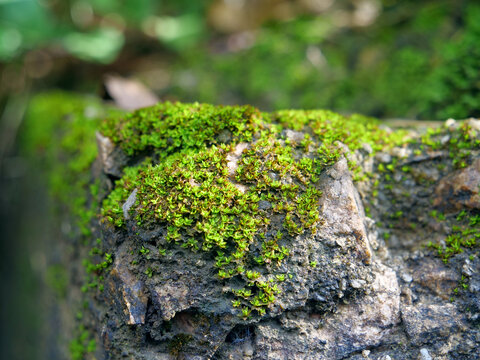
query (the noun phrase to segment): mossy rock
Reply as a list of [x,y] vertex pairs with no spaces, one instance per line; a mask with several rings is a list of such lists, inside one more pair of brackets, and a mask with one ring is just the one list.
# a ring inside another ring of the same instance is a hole
[[[438,168],[438,180],[453,172],[474,171],[474,159],[479,155],[480,143],[475,121],[453,126],[451,122],[443,127],[423,133],[416,131],[391,131],[376,120],[358,115],[346,117],[329,111],[288,110],[265,114],[249,106],[215,106],[204,104],[163,103],[127,114],[96,103],[97,113],[87,112],[90,100],[77,108],[63,107],[49,127],[80,143],[76,149],[68,140],[47,148],[53,177],[71,179],[75,193],[74,206],[68,204],[68,186],[55,188],[55,194],[79,220],[81,231],[76,237],[87,275],[83,288],[92,310],[86,322],[102,329],[96,348],[90,340],[88,350],[75,345],[75,354],[122,355],[151,360],[156,356],[186,358],[225,358],[233,354],[252,357],[254,347],[258,358],[275,355],[274,347],[268,347],[268,336],[280,343],[283,338],[294,353],[313,352],[318,359],[342,357],[379,344],[383,335],[367,337],[353,345],[346,323],[355,311],[360,312],[357,330],[381,335],[387,327],[396,327],[400,317],[400,292],[394,271],[385,266],[377,255],[387,248],[381,234],[395,246],[398,237],[431,232],[431,223],[404,219],[410,214],[429,213],[430,203],[420,193],[434,194],[431,166]],[[473,202],[463,201],[451,214],[438,204],[435,217],[444,212],[452,232],[444,244],[435,242],[422,251],[456,267],[464,256],[475,256],[479,209],[462,207]],[[42,119],[58,108],[53,104],[74,100],[58,94],[39,98],[31,111],[31,119]],[[334,332],[349,345],[339,351],[334,343],[319,346],[314,337],[327,338]],[[387,309],[389,315],[376,322],[362,312],[377,314],[378,303]],[[314,329],[309,336],[295,335],[298,324]],[[411,210],[407,190],[415,194],[416,208]],[[81,166],[66,160],[82,155]],[[90,338],[82,327],[82,340]],[[95,162],[95,146],[100,148]]]

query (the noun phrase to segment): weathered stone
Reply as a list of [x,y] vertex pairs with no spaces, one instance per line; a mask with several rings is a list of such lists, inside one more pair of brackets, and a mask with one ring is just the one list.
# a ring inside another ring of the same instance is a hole
[[441,305],[430,305],[424,304],[416,306],[403,306],[401,311],[402,315],[402,320],[405,325],[406,331],[412,343],[416,345],[420,345],[433,342],[439,338],[447,339],[450,335],[454,334],[465,327],[462,321],[462,317],[458,312],[455,306],[449,303]]
[[137,279],[135,275],[128,269],[128,265],[132,260],[124,243],[118,250],[114,264],[114,267],[110,274],[109,281],[107,287],[107,298],[115,305],[121,309],[126,316],[125,321],[128,325],[144,324],[147,307],[148,298],[145,292],[145,288],[143,282]]
[[304,312],[283,315],[280,320],[280,325],[276,322],[261,323],[257,326],[256,339],[257,351],[255,359],[342,359],[351,354],[378,345],[383,337],[389,333],[389,328],[400,321],[399,311],[400,301],[400,294],[395,273],[390,269],[382,265],[373,263],[375,279],[372,285],[371,294],[350,303],[340,306],[335,314],[304,313]]
[[100,160],[105,174],[110,175],[117,177],[121,177],[123,168],[127,162],[127,157],[120,148],[116,147],[110,139],[104,136],[100,133],[96,132],[97,147],[99,153],[98,157]]
[[321,230],[326,232],[325,239],[341,238],[345,238],[347,242],[355,246],[359,257],[362,261],[368,264],[371,260],[372,252],[367,238],[366,229],[364,223],[364,209],[358,194],[351,179],[346,160],[343,159],[338,162],[326,172],[325,182],[321,188],[325,196],[322,197],[320,204],[322,211],[322,216],[325,220],[325,225]]
[[385,153],[380,152],[375,155],[376,160],[377,160],[382,163],[390,163],[392,160],[391,154]]
[[[463,125],[443,130],[428,142],[435,146],[410,143],[376,152],[375,144],[355,143],[351,152],[345,136],[320,149],[322,128],[305,127],[302,131],[289,130],[287,122],[270,134],[266,123],[260,127],[268,136],[249,131],[248,137],[238,139],[234,124],[228,129],[221,127],[199,147],[213,151],[197,165],[195,155],[196,144],[184,149],[181,136],[158,139],[159,147],[150,153],[150,143],[128,158],[107,138],[97,135],[99,151],[95,174],[102,181],[99,199],[108,196],[102,206],[114,208],[92,229],[101,240],[95,256],[112,255],[113,265],[97,272],[105,283],[90,298],[88,319],[99,336],[97,358],[223,360],[232,359],[355,360],[468,359],[477,354],[480,346],[480,262],[473,244],[445,253],[453,233],[464,235],[460,226],[478,220],[466,217],[455,231],[458,213],[443,215],[444,210],[478,210],[480,166],[476,150],[465,158],[467,168],[456,171],[448,153]],[[216,230],[238,225],[244,221],[259,222],[260,226],[224,235]],[[138,170],[129,168],[137,178],[124,177],[116,183],[127,163],[132,167],[141,164],[145,157],[152,163]],[[248,255],[238,261],[233,251],[244,236]],[[271,283],[276,289],[260,306],[256,296]],[[305,207],[295,206],[310,201],[313,226],[306,226]],[[191,206],[196,200],[192,195],[215,200],[198,209]],[[212,245],[207,243],[207,225],[216,231],[208,232],[221,238]],[[225,221],[203,215],[217,214],[225,203]],[[273,255],[266,256],[267,240],[279,247],[271,249]],[[283,259],[274,260],[281,246],[287,250]],[[183,177],[172,176],[186,168],[190,171]],[[149,133],[132,141],[143,142]],[[237,295],[247,289],[251,290],[251,295]],[[147,178],[148,169],[159,169]],[[464,233],[475,237],[476,229]],[[147,131],[149,124],[143,124],[140,131]],[[154,206],[166,200],[169,206]],[[174,186],[162,188],[170,180]],[[228,197],[221,192],[231,188]],[[217,182],[205,182],[210,176]],[[249,196],[249,208],[243,196]],[[187,161],[176,161],[184,156]]]
[[304,139],[305,135],[304,133],[287,129],[287,130],[284,131],[285,137],[289,140],[294,142],[299,143]]
[[133,206],[136,201],[137,189],[133,189],[135,190],[128,196],[127,200],[122,206],[123,213],[125,221],[126,220],[128,220],[130,218],[129,213],[130,208]]
[[[395,323],[398,316],[398,303],[399,293],[394,273],[378,264],[371,265],[372,255],[365,230],[363,209],[349,171],[346,160],[342,158],[320,178],[320,187],[325,194],[319,204],[320,214],[324,221],[314,235],[305,233],[292,239],[295,244],[290,255],[278,268],[279,272],[292,274],[282,285],[282,292],[276,295],[276,301],[270,308],[270,314],[257,324],[258,320],[247,321],[255,337],[248,341],[232,343],[219,352],[230,351],[258,359],[262,329],[276,317],[286,312],[311,307],[313,312],[318,314],[338,308],[338,313],[329,322],[330,330],[318,331],[317,335],[330,341],[327,348],[310,344],[312,337],[304,345],[318,357],[326,349],[332,354],[334,332],[343,331],[344,342],[349,338],[347,329],[353,325],[347,323],[359,312],[364,314],[356,332],[364,339],[350,349],[364,348],[377,342],[382,336],[382,327]],[[146,324],[151,338],[164,346],[183,334],[189,334],[188,345],[182,345],[182,352],[188,359],[195,354],[206,360],[219,348],[232,331],[245,322],[235,315],[228,289],[217,278],[213,259],[205,256],[203,252],[193,253],[188,250],[179,249],[161,256],[147,242],[143,248],[149,251],[145,256],[156,263],[151,267],[152,277],[136,273],[141,278],[136,281],[128,266],[134,260],[140,263],[144,261],[136,253],[132,255],[126,250],[135,248],[135,238],[150,239],[164,236],[166,228],[146,230],[135,227],[132,223],[130,232],[114,256],[116,260],[109,282],[112,289],[105,294],[114,313],[127,312],[126,324]],[[374,296],[359,300],[353,308],[337,302],[341,298],[349,299],[367,292],[373,292]],[[147,303],[151,304],[157,320],[146,320]],[[199,316],[205,318],[210,325],[200,326],[194,319]],[[167,336],[162,329],[165,322],[173,324]],[[117,304],[118,292],[114,289],[122,289],[123,304]],[[298,353],[290,351],[292,358],[298,358],[302,352],[301,347],[296,347]],[[134,191],[130,196],[125,205],[134,201]],[[392,282],[390,290],[386,290],[386,282]],[[377,325],[370,326],[372,315]],[[231,162],[233,167],[235,159],[232,154]],[[271,207],[261,205],[266,211]],[[372,273],[372,265],[378,273]],[[274,217],[271,222],[279,221]]]
[[420,357],[418,357],[422,360],[432,360],[432,358],[429,353],[428,350],[429,349],[423,348],[420,351]]
[[460,274],[456,271],[448,267],[442,262],[437,259],[423,258],[418,261],[415,267],[413,267],[412,277],[414,282],[419,285],[424,289],[428,289],[438,296],[445,300],[450,298],[454,288],[457,287],[460,280]]
[[435,190],[436,197],[434,202],[434,206],[439,207],[448,211],[459,210],[463,208],[480,209],[480,159],[477,159],[469,166],[464,169],[455,172],[447,176],[440,181]]

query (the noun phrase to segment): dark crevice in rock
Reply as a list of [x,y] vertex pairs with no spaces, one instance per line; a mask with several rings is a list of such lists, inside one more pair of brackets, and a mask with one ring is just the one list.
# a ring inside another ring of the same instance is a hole
[[235,345],[240,344],[246,341],[255,341],[255,327],[251,325],[236,325],[228,334],[225,339],[226,343]]

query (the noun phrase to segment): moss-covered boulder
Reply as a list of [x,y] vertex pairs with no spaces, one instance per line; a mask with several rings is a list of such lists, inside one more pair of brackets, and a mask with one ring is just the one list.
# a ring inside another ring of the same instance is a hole
[[[66,301],[84,305],[83,315],[71,346],[73,358],[198,359],[356,359],[361,352],[363,357],[409,359],[426,353],[451,359],[474,354],[479,345],[478,239],[480,234],[476,202],[480,180],[477,169],[480,141],[476,119],[461,124],[454,122],[427,130],[391,130],[373,119],[357,115],[347,117],[327,111],[281,111],[268,114],[251,107],[219,106],[167,102],[126,114],[99,104],[65,108],[57,118],[60,136],[77,133],[78,149],[71,148],[68,142],[49,152],[55,180],[59,171],[72,180],[79,203],[72,207],[62,187],[53,188],[80,229],[68,260],[73,271],[80,261],[85,266],[82,303],[74,290]],[[47,104],[74,100],[58,95],[39,97],[32,106],[30,121],[37,122],[53,111]],[[99,147],[96,161],[85,149],[84,142]],[[83,166],[73,166],[66,158],[89,157]],[[37,151],[43,151],[41,137],[32,143]],[[448,310],[455,317],[451,321],[442,315]],[[71,272],[72,282],[79,279],[78,271]],[[460,336],[452,337],[444,329],[459,332]],[[422,327],[419,321],[429,318],[430,324]]]

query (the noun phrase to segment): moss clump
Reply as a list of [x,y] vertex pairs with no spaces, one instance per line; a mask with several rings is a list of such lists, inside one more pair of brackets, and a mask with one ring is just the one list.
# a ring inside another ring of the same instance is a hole
[[337,142],[340,142],[348,146],[350,153],[345,154],[349,166],[353,173],[354,180],[364,180],[368,174],[364,174],[362,169],[352,160],[350,154],[352,152],[361,148],[366,144],[370,145],[373,154],[378,151],[385,150],[404,143],[407,135],[406,131],[398,130],[394,132],[385,130],[379,127],[380,123],[377,119],[356,114],[346,117],[339,114],[326,110],[312,110],[308,111],[300,110],[285,110],[272,113],[272,120],[283,128],[292,129],[306,132],[307,134],[303,145],[308,146],[313,143],[320,144],[318,151],[323,154],[323,159],[325,159],[327,164],[335,162],[343,152],[331,151],[337,147]]
[[460,126],[451,128],[446,127],[435,129],[429,129],[426,134],[421,137],[421,141],[416,144],[418,148],[417,147],[418,154],[425,150],[441,150],[448,151],[449,158],[452,160],[452,164],[454,168],[465,168],[472,160],[472,150],[480,149],[480,139],[477,135],[477,131],[467,122],[463,122]]
[[[346,117],[327,111],[285,111],[272,114],[263,114],[250,107],[216,107],[209,105],[164,103],[115,120],[111,118],[103,122],[104,135],[109,136],[131,156],[147,151],[158,156],[148,158],[139,166],[126,168],[124,176],[115,184],[115,188],[103,202],[102,215],[106,222],[120,228],[127,224],[122,206],[130,195],[136,190],[136,203],[128,210],[134,226],[150,227],[159,224],[166,227],[167,234],[164,241],[197,251],[213,252],[219,280],[234,278],[243,282],[244,287],[231,289],[234,295],[233,306],[240,308],[240,316],[247,319],[254,309],[259,315],[265,314],[268,307],[273,305],[286,275],[277,268],[290,253],[289,245],[293,237],[306,231],[313,233],[322,221],[318,209],[321,192],[318,188],[319,177],[325,167],[337,161],[344,151],[336,142],[341,141],[355,150],[367,142],[376,150],[396,140],[394,136],[379,128],[373,119],[358,116]],[[305,133],[303,140],[292,141],[281,132],[285,128],[302,129]],[[231,135],[227,141],[220,141],[218,137],[225,130]],[[277,223],[271,223],[271,218],[277,218]]]
[[[82,286],[82,291],[86,292],[90,289],[98,289],[103,292],[104,287],[103,282],[105,274],[107,270],[113,263],[113,259],[111,253],[104,253],[99,247],[95,246],[90,251],[88,257],[83,259],[82,264],[86,271],[87,275],[84,286]],[[97,245],[100,246],[101,240],[97,238]]]
[[480,214],[469,211],[463,210],[457,214],[455,219],[457,224],[452,226],[450,233],[445,240],[445,244],[444,245],[429,243],[428,246],[437,250],[437,253],[446,264],[450,258],[455,255],[464,252],[466,249],[475,247],[480,240]]
[[[95,201],[87,205],[88,191],[97,197],[98,185],[91,183],[89,169],[97,153],[94,133],[98,127],[130,156],[151,155],[139,165],[125,168],[123,176],[102,204],[103,220],[121,229],[126,224],[122,206],[133,191],[137,190],[136,201],[129,212],[136,226],[148,227],[160,224],[168,229],[165,241],[196,251],[205,251],[214,254],[219,279],[223,281],[233,278],[243,281],[244,287],[232,289],[234,295],[233,306],[240,308],[240,316],[249,317],[253,309],[262,316],[275,301],[286,275],[279,271],[279,266],[290,253],[290,244],[295,235],[314,231],[322,223],[317,206],[322,193],[318,188],[318,179],[325,167],[334,163],[345,151],[337,142],[345,143],[352,152],[368,142],[374,151],[398,142],[399,136],[379,129],[375,120],[357,115],[346,117],[327,111],[281,111],[271,114],[262,113],[249,106],[214,106],[206,104],[163,103],[128,114],[112,113],[97,102],[59,93],[37,97],[32,103],[29,118],[34,119],[29,133],[35,136],[30,140],[31,150],[46,152],[51,173],[53,191],[63,204],[69,204],[69,210],[78,220],[78,225],[84,235],[90,235],[89,223],[97,210]],[[101,288],[102,272],[111,264],[112,258],[95,247],[84,263],[88,276],[84,289]],[[304,139],[292,141],[281,131],[287,128],[303,131]],[[57,142],[51,142],[51,132],[63,137]],[[146,274],[153,277],[152,269],[147,267]],[[354,162],[348,162],[352,169],[356,169]],[[160,253],[166,250],[158,244]],[[99,122],[99,117],[106,117],[105,121]]]
[[[436,129],[429,129],[426,134],[422,136],[419,142],[412,144],[414,145],[417,156],[425,151],[436,151],[440,150],[448,153],[451,168],[458,169],[464,168],[471,164],[475,158],[475,154],[480,150],[480,139],[477,132],[467,120],[458,126],[454,124]],[[439,255],[445,263],[453,256],[475,246],[480,238],[480,220],[479,215],[472,211],[463,210],[456,215],[455,224],[451,227],[450,232],[445,240],[445,244],[434,244],[430,242],[429,246],[436,249]],[[437,211],[433,211],[432,216],[438,220],[445,220],[445,216],[436,216]]]
[[[122,202],[136,188],[138,201],[129,211],[135,218],[137,226],[148,226],[159,223],[168,227],[166,241],[197,251],[215,252],[219,279],[226,279],[236,276],[241,279],[248,288],[234,290],[236,296],[235,305],[255,308],[261,314],[265,313],[265,307],[274,302],[275,294],[279,292],[277,285],[268,283],[269,278],[278,283],[274,275],[275,269],[289,253],[289,249],[280,243],[283,235],[272,230],[276,225],[270,225],[270,213],[283,214],[285,230],[292,235],[303,233],[307,229],[313,232],[320,221],[317,205],[321,192],[314,186],[318,179],[312,169],[315,160],[305,157],[296,160],[293,147],[283,145],[271,132],[242,154],[235,174],[229,172],[229,157],[235,149],[233,145],[224,145],[183,152],[173,160],[155,165],[150,164],[127,173],[116,188],[104,203],[103,214],[106,220],[117,226],[124,225]],[[268,205],[269,210],[259,208],[260,201]],[[254,270],[257,265],[261,273]],[[233,176],[239,183],[232,181]],[[237,186],[241,182],[244,188]]]
[[353,151],[361,148],[364,143],[370,144],[374,152],[387,148],[391,147],[403,142],[404,135],[401,131],[394,133],[383,130],[379,128],[380,122],[373,118],[355,114],[348,117],[326,110],[312,110],[308,111],[300,110],[285,110],[272,113],[272,120],[279,123],[282,127],[302,131],[306,130],[312,132],[317,140],[327,147],[331,146],[337,141],[344,143]]
[[129,156],[146,151],[152,151],[163,157],[183,149],[194,148],[199,148],[207,144],[211,144],[234,141],[251,141],[254,132],[259,128],[260,112],[251,106],[217,106],[196,103],[186,104],[164,102],[151,107],[139,110],[122,117],[111,117],[101,125],[101,130],[104,135],[110,138],[124,150]]
[[[439,179],[456,170],[464,168],[472,164],[477,157],[480,150],[480,139],[473,123],[469,121],[460,122],[450,121],[444,124],[446,125],[435,128],[429,128],[420,136],[407,140],[404,145],[410,154],[407,158],[393,157],[389,163],[378,163],[377,171],[378,178],[373,184],[372,198],[377,196],[379,187],[383,188],[387,196],[391,198],[392,212],[388,215],[380,213],[380,217],[384,217],[391,228],[403,231],[408,227],[415,232],[417,225],[428,226],[428,222],[421,221],[425,207],[416,207],[411,211],[406,211],[405,198],[409,198],[413,193],[404,185],[408,182],[422,188],[432,195]],[[464,210],[455,214],[443,214],[437,208],[429,212],[430,217],[439,222],[446,221],[451,224],[444,242],[440,243],[428,242],[429,247],[434,248],[445,263],[453,256],[477,245],[480,233],[476,224],[468,222],[470,217],[474,219],[477,215],[475,210]],[[424,169],[434,170],[438,174],[436,179]],[[389,235],[386,231],[383,236],[388,240]],[[405,191],[400,192],[398,187],[405,187]],[[440,208],[446,204],[439,204]],[[428,205],[432,204],[433,200]]]

